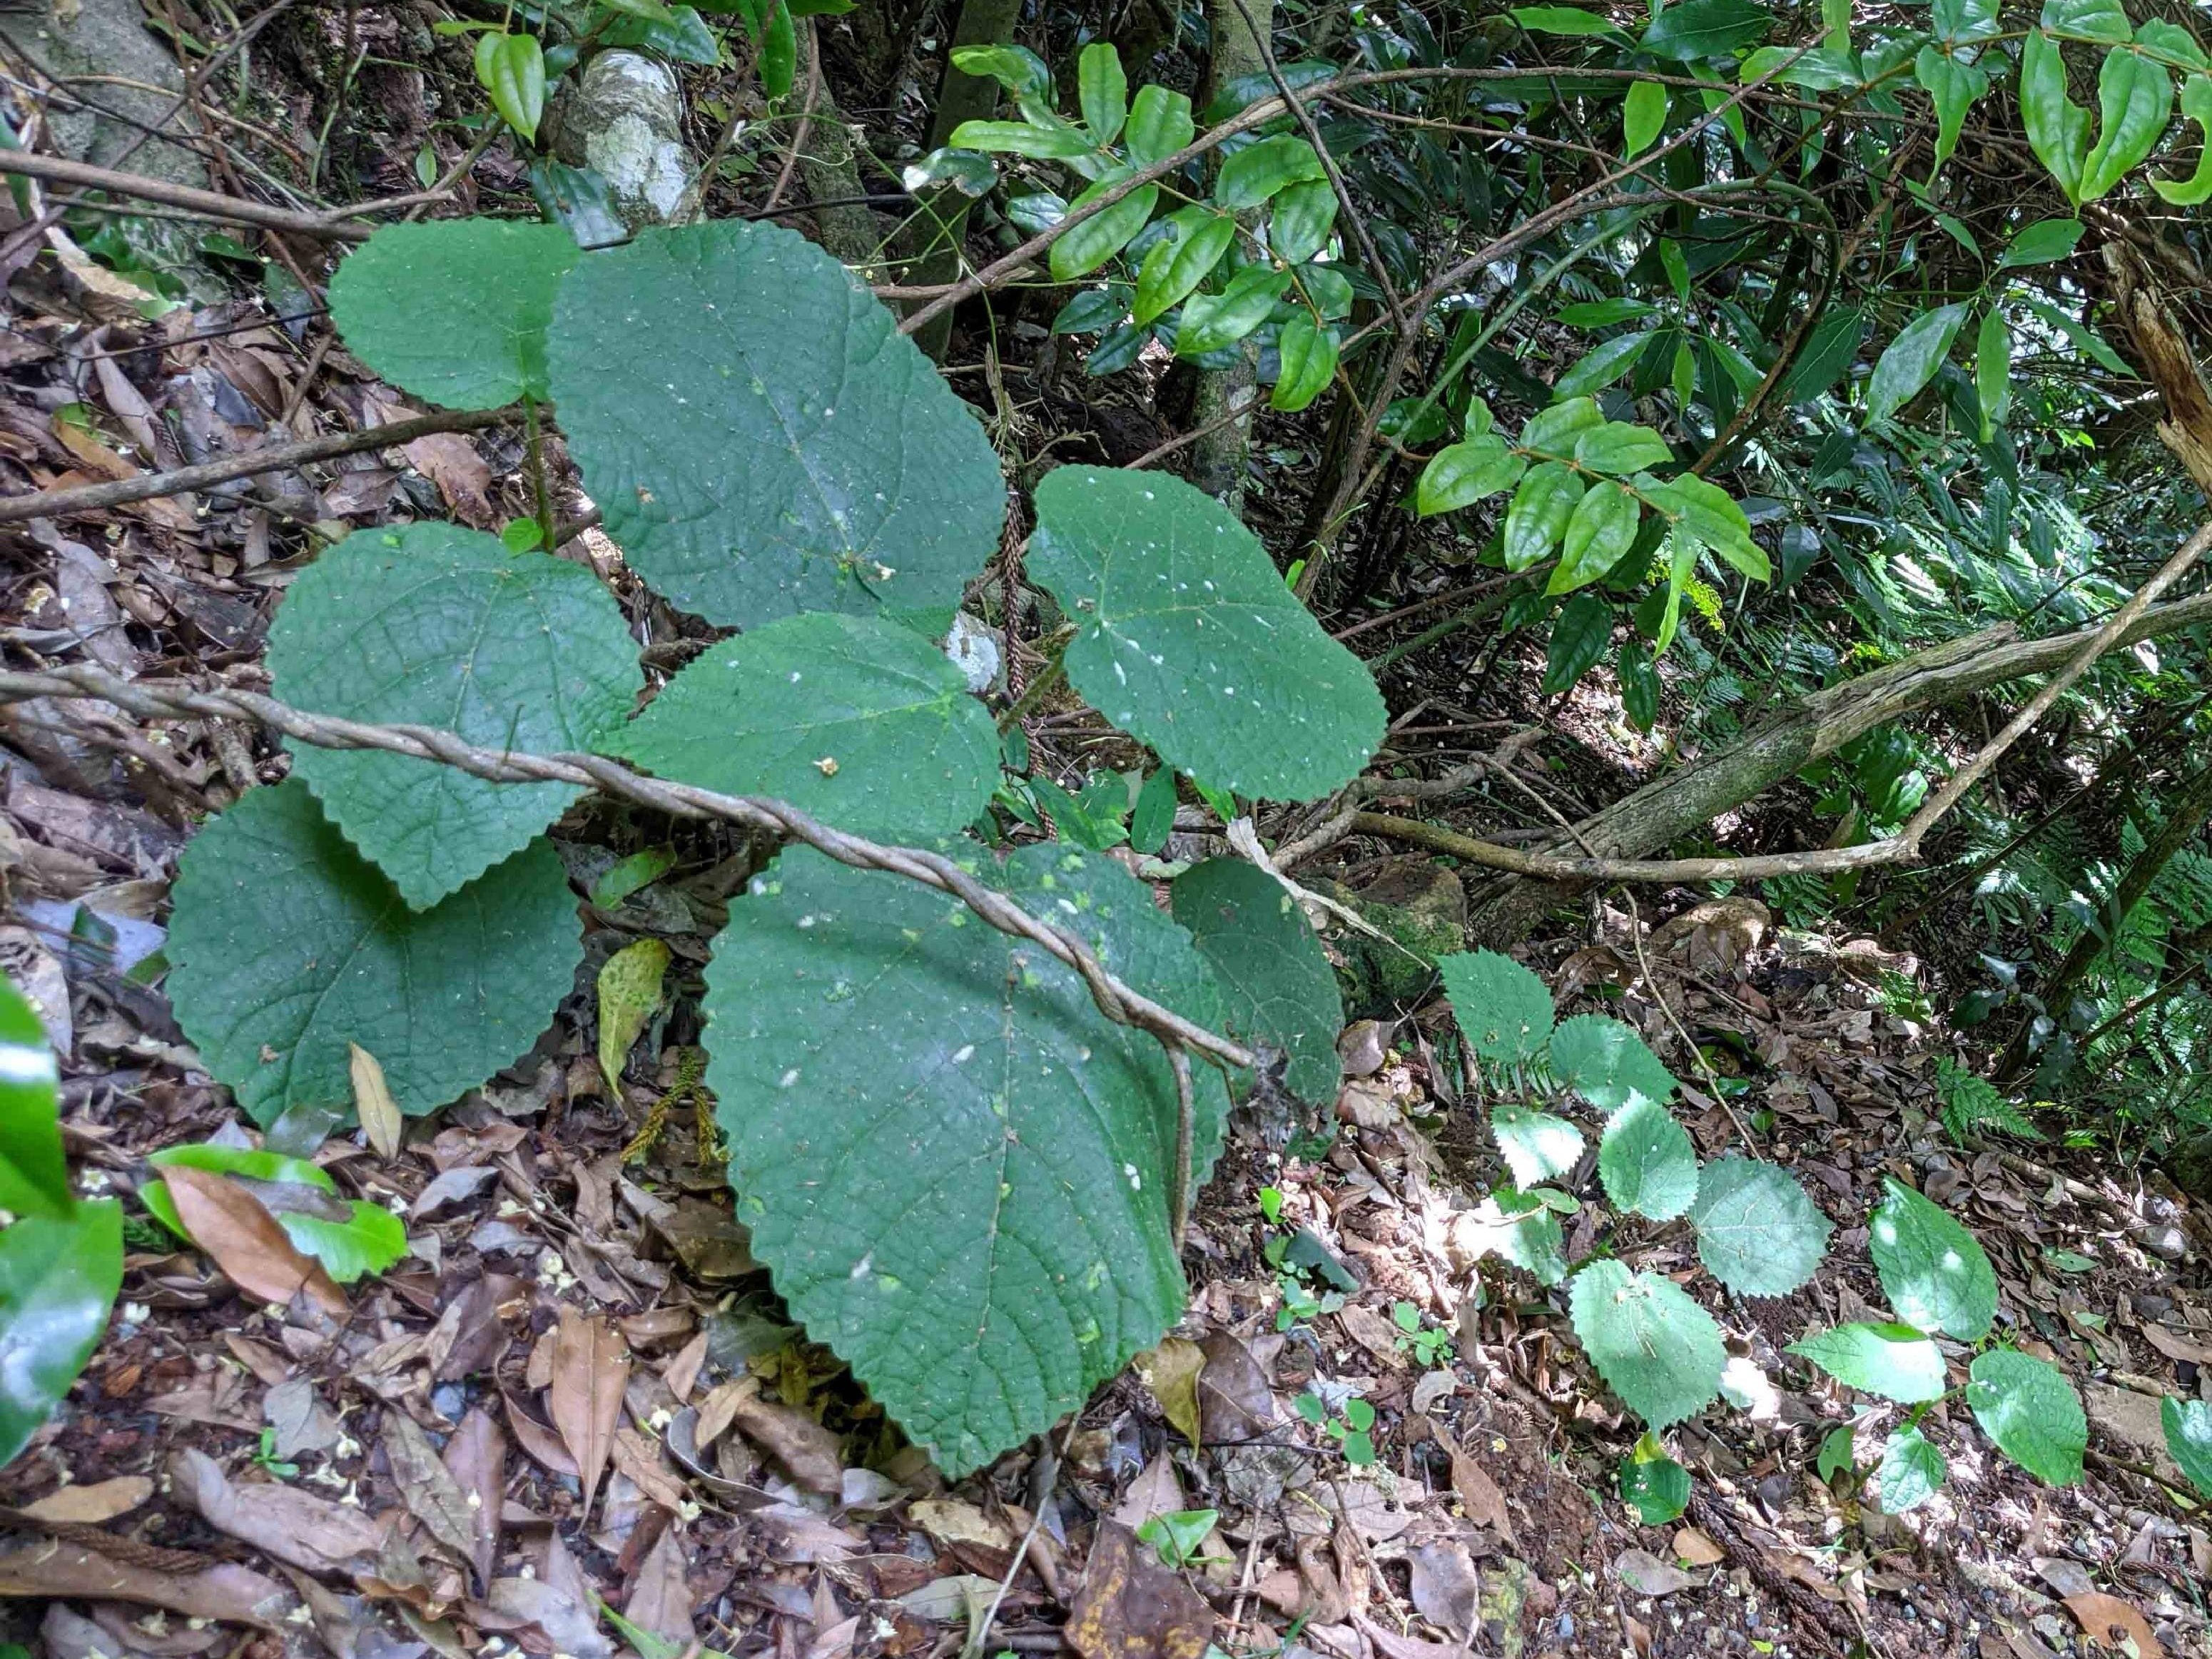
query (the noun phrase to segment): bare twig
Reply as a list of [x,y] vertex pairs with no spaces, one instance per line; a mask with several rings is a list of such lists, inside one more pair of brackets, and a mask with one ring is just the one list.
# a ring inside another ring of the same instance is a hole
[[161,496],[191,492],[245,477],[286,470],[308,463],[405,443],[431,434],[475,430],[511,417],[501,410],[447,410],[348,434],[260,448],[200,465],[130,478],[50,490],[0,501],[0,523],[78,514]]
[[809,65],[806,88],[801,111],[788,151],[762,211],[763,216],[775,210],[789,185],[811,133],[815,111],[822,88],[822,65],[819,48],[811,17],[805,21]]
[[1174,1052],[1188,1050],[1234,1068],[1251,1068],[1258,1059],[1250,1049],[1194,1023],[1114,976],[1079,935],[1036,916],[983,884],[945,854],[921,849],[884,846],[826,826],[788,803],[769,798],[735,796],[641,775],[611,760],[584,754],[538,755],[478,747],[441,728],[411,725],[379,726],[308,713],[264,696],[231,688],[202,690],[176,683],[138,682],[80,664],[36,672],[0,672],[0,703],[39,697],[100,698],[142,718],[228,718],[251,720],[320,748],[381,750],[436,762],[495,782],[558,781],[582,786],[677,817],[722,820],[796,840],[850,867],[889,872],[952,895],[993,928],[1036,945],[1078,973],[1107,1018],[1146,1031]]
[[322,239],[356,242],[368,240],[370,228],[332,218],[292,211],[240,198],[70,160],[22,150],[0,149],[0,173],[17,174],[54,184],[96,188],[230,221]]

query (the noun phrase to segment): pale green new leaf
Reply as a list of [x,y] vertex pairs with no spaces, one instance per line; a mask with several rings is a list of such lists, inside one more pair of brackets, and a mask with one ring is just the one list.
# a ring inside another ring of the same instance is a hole
[[1943,1359],[1933,1341],[1917,1328],[1899,1323],[1857,1322],[1843,1325],[1814,1334],[1790,1346],[1787,1351],[1808,1359],[1829,1375],[1849,1386],[1908,1405],[1940,1400],[1948,1387]]
[[2167,1454],[2200,1493],[2212,1498],[2212,1405],[2200,1400],[2185,1401],[2167,1397],[2161,1400],[2160,1414]]
[[1236,240],[1235,220],[1200,206],[1182,209],[1164,221],[1171,234],[1152,246],[1146,255],[1135,287],[1133,320],[1140,328],[1182,301],[1212,270]]
[[2085,203],[2103,197],[2148,155],[2165,131],[2172,100],[2172,80],[2165,66],[2134,52],[2108,52],[2100,72],[2100,126],[2097,139],[2083,161],[2079,198]]
[[1666,1108],[1655,1100],[1638,1095],[1610,1116],[1601,1139],[1598,1170],[1607,1193],[1616,1206],[1659,1221],[1670,1220],[1688,1210],[1698,1194],[1698,1167],[1689,1134]]
[[1930,18],[1938,37],[1957,45],[1971,44],[1993,37],[2000,32],[1998,0],[1934,0]]
[[926,842],[957,832],[981,813],[999,779],[999,738],[992,719],[945,652],[910,629],[880,618],[817,613],[782,620],[723,641],[682,669],[636,720],[599,745],[662,776],[730,793],[781,798],[837,828],[875,839]]
[[1573,1328],[1600,1376],[1627,1406],[1655,1430],[1689,1417],[1717,1397],[1726,1356],[1721,1332],[1708,1313],[1670,1280],[1650,1273],[1633,1273],[1620,1261],[1601,1259],[1585,1267],[1572,1280],[1570,1304]]
[[2078,1396],[2063,1375],[2046,1362],[2011,1349],[1992,1349],[1974,1358],[1965,1397],[1980,1426],[2005,1454],[2036,1477],[2056,1486],[2079,1481],[2087,1439],[2087,1420]]
[[1085,123],[1096,145],[1109,145],[1121,133],[1128,112],[1127,77],[1114,45],[1102,41],[1086,46],[1079,58],[1079,96]]
[[1968,312],[1963,302],[1936,307],[1917,319],[1898,335],[1876,362],[1869,389],[1869,419],[1875,422],[1887,418],[1910,401],[1927,385],[1946,358]]
[[1921,49],[1915,60],[1916,80],[1931,97],[1938,118],[1938,131],[1929,170],[1931,179],[1954,149],[1965,118],[1973,103],[1988,90],[1988,73],[1978,64],[1969,64],[1930,46]]
[[1834,1228],[1788,1171],[1766,1160],[1730,1155],[1707,1165],[1701,1176],[1698,1199],[1691,1214],[1701,1262],[1724,1285],[1741,1296],[1767,1297],[1789,1295],[1811,1279]]
[[1508,509],[1503,532],[1504,563],[1510,572],[1518,573],[1541,561],[1558,544],[1586,486],[1581,476],[1566,462],[1548,460],[1530,470],[1522,479]]
[[351,1101],[348,1043],[375,1054],[401,1110],[422,1115],[448,1103],[528,1051],[572,985],[582,951],[574,902],[558,853],[540,839],[429,909],[416,912],[325,817],[302,781],[254,789],[201,830],[180,857],[167,953],[174,964],[167,985],[177,1019],[211,1072],[258,1122],[270,1123],[292,1105],[340,1105]]
[[2152,187],[2166,202],[2177,206],[2196,206],[2212,196],[2212,76],[2200,74],[2190,76],[2183,84],[2179,101],[2182,114],[2199,125],[2202,143],[2197,166],[2191,177],[2181,180],[2152,179]]
[[1581,433],[1576,441],[1574,459],[1584,470],[1623,476],[1672,462],[1674,455],[1662,437],[1648,428],[1628,422],[1610,421]]
[[1536,454],[1562,459],[1571,459],[1577,436],[1587,428],[1601,424],[1606,418],[1593,397],[1582,396],[1563,398],[1529,418],[1522,430],[1520,447]]
[[1551,1037],[1547,1056],[1556,1081],[1603,1111],[1615,1111],[1638,1096],[1663,1104],[1676,1090],[1676,1080],[1631,1026],[1620,1020],[1601,1015],[1581,1014],[1561,1022]]
[[1217,858],[1197,864],[1174,879],[1170,890],[1173,919],[1189,930],[1196,948],[1211,966],[1222,994],[1228,1030],[1248,1046],[1263,1043],[1289,1058],[1283,1082],[1300,1100],[1333,1105],[1342,1073],[1334,1042],[1344,1018],[1334,969],[1298,903],[1276,878],[1242,858]]
[[678,606],[720,625],[753,626],[803,611],[915,612],[956,605],[967,582],[998,549],[1006,494],[997,458],[977,419],[879,302],[833,258],[792,232],[761,224],[721,220],[641,234],[581,262],[562,283],[548,358],[562,425],[610,534],[639,577]]
[[1461,508],[1514,487],[1528,465],[1498,434],[1486,433],[1449,446],[1434,454],[1424,468],[1416,487],[1416,511],[1424,518]]
[[1942,1486],[1948,1474],[1945,1460],[1917,1425],[1901,1425],[1887,1437],[1877,1474],[1881,1510],[1889,1515],[1903,1515],[1927,1502]]
[[2059,45],[2040,30],[2029,32],[2023,46],[2018,92],[2023,123],[2031,147],[2073,204],[2081,204],[2083,167],[2088,147],[2089,112],[2071,101],[2068,94],[2067,71]]
[[1668,97],[1666,87],[1656,81],[1638,80],[1631,86],[1624,99],[1623,120],[1623,157],[1632,159],[1655,143],[1663,127],[1668,113]]
[[2132,27],[2119,0],[2045,0],[2039,18],[2041,27],[2063,36],[2110,45],[2125,45],[2132,37]]
[[580,256],[574,240],[560,226],[471,218],[384,226],[340,264],[328,287],[331,312],[349,350],[391,383],[441,406],[494,410],[527,398],[547,398],[547,337],[557,284]]
[[1476,1058],[1492,1066],[1510,1066],[1533,1057],[1543,1048],[1553,1030],[1553,1007],[1551,995],[1542,981],[1524,966],[1499,953],[1486,950],[1444,956],[1437,963],[1454,1016]]
[[1965,1343],[1977,1341],[1988,1333],[1996,1311],[1997,1288],[1994,1273],[1981,1247],[1964,1226],[1925,1196],[1891,1177],[1886,1180],[1886,1197],[1870,1218],[1869,1249],[1893,1308],[1904,1321],[1928,1331],[1941,1331]]
[[[326,550],[291,584],[268,638],[267,659],[276,696],[298,707],[368,723],[423,725],[449,730],[477,746],[546,754],[591,749],[622,725],[641,683],[635,648],[613,599],[589,568],[541,552],[510,553],[495,537],[432,520],[390,529],[359,531]],[[524,847],[586,790],[573,783],[494,783],[437,763],[374,750],[340,750],[299,744],[292,763],[331,818],[417,909],[434,904]]]
[[1161,473],[1064,466],[1048,475],[1034,492],[1037,519],[1026,566],[1030,578],[1049,590],[1079,629],[1062,656],[1070,681],[1101,714],[1150,745],[1163,760],[1212,787],[1256,799],[1306,799],[1357,776],[1383,737],[1384,706],[1363,663],[1328,635],[1285,585],[1258,540],[1220,504],[1182,480]]
[[[792,1313],[850,1364],[868,1393],[955,1479],[1050,1425],[1181,1317],[1187,1292],[1169,1225],[1176,1137],[1176,1085],[1158,1043],[1099,1014],[1080,977],[1031,944],[986,928],[957,901],[888,874],[857,872],[794,848],[735,902],[707,972],[708,1071],[743,1220]],[[1115,975],[1202,1025],[1218,1026],[1222,1012],[1212,978],[1185,933],[1154,907],[1149,889],[1104,857],[1037,843],[997,866],[978,848],[975,876],[1079,933]],[[1218,1152],[1228,1102],[1218,1073],[1198,1066],[1194,1174],[1202,1182]]]
[[1570,37],[1622,34],[1618,26],[1599,14],[1575,7],[1546,5],[1515,8],[1510,14],[1515,21],[1531,32]]
[[1984,441],[1988,441],[1993,428],[2004,423],[2010,409],[2010,335],[2001,313],[1994,306],[1984,316],[1978,330],[1976,356],[1976,381],[1982,416]]
[[1571,1170],[1581,1157],[1585,1140],[1580,1131],[1567,1120],[1509,1103],[1500,1103],[1493,1108],[1491,1118],[1492,1134],[1517,1186],[1525,1189]]

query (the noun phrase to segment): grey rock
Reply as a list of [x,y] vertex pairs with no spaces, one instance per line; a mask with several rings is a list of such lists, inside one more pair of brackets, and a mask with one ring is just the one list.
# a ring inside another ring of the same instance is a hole
[[696,202],[696,164],[685,145],[683,130],[684,104],[677,76],[666,64],[641,52],[618,50],[599,52],[556,99],[550,118],[556,154],[571,166],[591,168],[605,180],[624,222],[633,230],[650,225],[677,222],[689,217]]

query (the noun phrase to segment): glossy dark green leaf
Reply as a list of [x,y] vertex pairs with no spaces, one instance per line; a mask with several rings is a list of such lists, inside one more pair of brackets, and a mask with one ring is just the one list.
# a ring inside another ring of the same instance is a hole
[[[1159,197],[1159,186],[1147,183],[1110,206],[1078,223],[1054,243],[1049,254],[1049,266],[1056,280],[1070,281],[1091,272],[1121,252],[1148,223]],[[1071,210],[1081,209],[1118,185],[1120,179],[1110,176],[1091,185],[1068,204]]]
[[1096,145],[1110,145],[1121,133],[1128,114],[1127,78],[1115,47],[1102,40],[1086,46],[1079,57],[1079,96],[1084,120]]
[[1604,575],[1628,550],[1635,539],[1641,511],[1637,496],[1619,482],[1607,479],[1592,484],[1573,507],[1564,532],[1560,560],[1545,591],[1551,594],[1565,593],[1583,586]]
[[1085,134],[1074,127],[1042,127],[1024,122],[997,120],[969,120],[959,125],[948,137],[951,146],[988,152],[1016,154],[1036,159],[1073,160],[1090,155],[1096,148]]
[[2167,1453],[2200,1493],[2212,1498],[2212,1405],[2198,1400],[2184,1401],[2170,1397],[2161,1400],[2161,1421]]
[[1327,247],[1338,210],[1338,199],[1333,186],[1324,179],[1291,184],[1274,198],[1268,219],[1268,245],[1278,258],[1293,265],[1310,259]]
[[2081,199],[2082,171],[2088,148],[2089,112],[2073,103],[2068,94],[2067,70],[2059,46],[2039,29],[2029,33],[2023,46],[2018,88],[2022,121],[2031,146],[2071,203],[2078,206]]
[[1632,84],[1625,96],[1623,113],[1623,156],[1632,159],[1655,143],[1665,124],[1668,103],[1668,89],[1657,82],[1639,80]]
[[1278,340],[1279,373],[1270,398],[1270,407],[1290,413],[1306,407],[1332,382],[1338,365],[1340,348],[1335,327],[1316,322],[1310,313],[1300,310],[1284,324]]
[[1929,94],[1938,118],[1938,131],[1930,166],[1931,176],[1954,151],[1966,117],[1972,104],[1986,92],[1989,83],[1987,72],[1978,64],[1967,64],[1930,46],[1922,48],[1914,63],[1917,82]]
[[1458,509],[1515,486],[1528,464],[1494,434],[1486,434],[1450,446],[1437,453],[1425,466],[1416,486],[1416,511],[1424,517]]
[[2028,266],[2055,262],[2071,255],[2087,228],[2078,217],[2043,219],[2023,228],[2012,240],[1998,261],[2000,268]]
[[1678,1462],[1663,1455],[1648,1458],[1638,1452],[1623,1460],[1618,1468],[1620,1496],[1636,1511],[1640,1523],[1647,1527],[1664,1526],[1678,1519],[1686,1510],[1692,1486],[1689,1472]]
[[1235,220],[1200,206],[1179,210],[1164,221],[1172,233],[1147,251],[1136,284],[1133,320],[1139,326],[1146,325],[1180,302],[1206,277],[1236,240]]
[[1593,397],[1580,396],[1562,399],[1530,417],[1522,430],[1520,447],[1533,453],[1564,459],[1571,458],[1577,439],[1582,432],[1603,422],[1605,416]]
[[2004,423],[2010,409],[2010,336],[2001,312],[1993,307],[1984,317],[1978,333],[1976,361],[1976,385],[1982,413],[1984,441],[1990,440],[1992,428]]
[[1855,306],[1832,306],[1823,313],[1808,333],[1795,362],[1778,389],[1778,396],[1785,404],[1804,403],[1829,390],[1855,361],[1867,329],[1867,313]]
[[1621,336],[1602,342],[1557,378],[1553,388],[1554,397],[1563,398],[1579,398],[1602,389],[1624,374],[1650,342],[1651,336],[1648,331]]
[[1641,37],[1640,46],[1653,56],[1675,62],[1693,62],[1719,56],[1762,40],[1775,21],[1770,10],[1748,0],[1678,0],[1661,12]]
[[2083,160],[2079,199],[2087,203],[2106,195],[2154,148],[2165,130],[2173,100],[2171,77],[2164,66],[2135,52],[2116,51],[2106,53],[2100,75],[2100,125],[2097,138]]
[[1140,88],[1133,102],[1124,131],[1126,148],[1131,161],[1140,167],[1153,165],[1189,146],[1196,131],[1188,97],[1154,83]]
[[2112,45],[2122,45],[2131,40],[2133,30],[2120,0],[2045,0],[2039,19],[2041,28],[2071,38]]
[[1195,294],[1185,302],[1175,344],[1178,356],[1200,356],[1244,339],[1266,320],[1277,301],[1290,287],[1290,273],[1256,264],[1237,270],[1218,294]]
[[769,10],[757,60],[757,70],[763,92],[773,100],[788,97],[795,82],[797,54],[796,33],[792,13],[786,0],[773,0],[772,9]]
[[1261,138],[1227,156],[1221,164],[1212,196],[1217,204],[1237,211],[1257,207],[1291,185],[1310,181],[1326,181],[1326,173],[1317,153],[1305,138],[1287,134]]
[[1048,100],[1052,96],[1054,82],[1049,67],[1039,55],[1025,47],[1011,45],[981,45],[955,47],[951,54],[952,64],[963,74],[996,82],[1002,88],[1015,94]]
[[1641,640],[1632,638],[1622,643],[1616,668],[1620,684],[1624,714],[1631,725],[1640,732],[1650,732],[1656,722],[1659,708],[1660,684],[1651,657]]
[[1621,36],[1620,27],[1601,15],[1581,8],[1548,5],[1516,8],[1510,12],[1514,21],[1530,32],[1570,37],[1604,35]]
[[1888,418],[1926,386],[1947,356],[1967,315],[1967,306],[1956,302],[1935,308],[1917,318],[1900,332],[1878,359],[1869,389],[1869,417],[1875,421]]
[[1539,687],[1542,696],[1554,696],[1571,689],[1603,655],[1609,642],[1613,618],[1612,608],[1593,594],[1578,593],[1567,602],[1554,622],[1547,646],[1546,669]]
[[1508,509],[1504,529],[1503,554],[1506,568],[1513,573],[1525,570],[1548,556],[1559,541],[1586,486],[1583,477],[1565,462],[1552,461],[1540,464],[1527,471]]
[[108,1200],[79,1204],[64,1217],[25,1217],[0,1231],[0,1465],[14,1459],[58,1405],[99,1342],[120,1285],[122,1267],[122,1218],[119,1203]]
[[1591,471],[1625,476],[1673,462],[1674,455],[1664,440],[1650,428],[1624,422],[1607,422],[1581,433],[1576,440],[1574,459],[1578,466]]
[[67,1217],[75,1205],[58,1122],[58,1068],[47,1033],[37,1013],[8,979],[0,976],[0,1209],[19,1217]]

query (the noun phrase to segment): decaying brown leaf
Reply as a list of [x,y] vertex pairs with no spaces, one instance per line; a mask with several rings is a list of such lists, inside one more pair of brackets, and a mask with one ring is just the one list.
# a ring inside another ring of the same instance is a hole
[[604,1320],[563,1308],[555,1336],[547,1399],[554,1425],[574,1462],[581,1482],[584,1510],[586,1516],[609,1460],[629,1372],[628,1350],[618,1333]]
[[163,1170],[164,1179],[188,1234],[241,1291],[267,1303],[287,1304],[303,1290],[319,1307],[337,1318],[346,1312],[347,1300],[319,1263],[298,1250],[270,1212],[240,1186],[210,1172],[179,1166]]
[[143,1476],[123,1476],[88,1485],[67,1485],[24,1507],[21,1513],[45,1522],[98,1525],[136,1509],[152,1495],[153,1481]]
[[1726,1552],[1706,1534],[1693,1527],[1683,1527],[1674,1535],[1672,1547],[1675,1556],[1694,1566],[1715,1565],[1726,1559]]
[[475,1558],[477,1542],[477,1522],[468,1498],[426,1433],[401,1411],[392,1408],[385,1413],[384,1449],[404,1503],[434,1539],[452,1550],[459,1560],[471,1563]]
[[686,1553],[678,1524],[666,1526],[637,1570],[623,1613],[631,1623],[663,1638],[678,1650],[689,1646],[697,1637],[692,1617],[692,1598],[687,1578]]
[[471,1540],[468,1557],[476,1571],[478,1587],[488,1588],[498,1553],[507,1451],[506,1437],[495,1419],[480,1406],[471,1408],[447,1443],[443,1461],[449,1474],[465,1498],[471,1525]]
[[1492,1528],[1509,1546],[1516,1542],[1504,1494],[1480,1462],[1458,1444],[1443,1426],[1431,1423],[1431,1433],[1448,1453],[1451,1466],[1453,1486],[1469,1519]]
[[803,1412],[750,1395],[738,1396],[732,1410],[732,1420],[739,1432],[776,1458],[799,1484],[808,1490],[835,1498],[842,1494],[843,1467],[839,1437]]
[[276,1629],[295,1602],[292,1593],[278,1582],[238,1565],[211,1563],[195,1571],[159,1571],[114,1560],[78,1544],[53,1540],[40,1540],[0,1555],[0,1596],[120,1601],[161,1607],[187,1617]]
[[364,1133],[380,1156],[388,1160],[398,1155],[404,1129],[403,1116],[390,1091],[381,1064],[373,1054],[356,1043],[349,1042],[349,1069],[356,1110]]
[[1215,1616],[1206,1601],[1177,1573],[1160,1565],[1154,1553],[1139,1544],[1131,1530],[1109,1521],[1102,1522],[1065,1631],[1068,1643],[1085,1659],[1200,1659],[1212,1637]]
[[1206,1362],[1204,1350],[1195,1342],[1170,1335],[1148,1352],[1139,1355],[1133,1363],[1139,1376],[1153,1395],[1168,1422],[1194,1445],[1201,1443],[1200,1414],[1197,1383]]
[[276,1559],[314,1573],[359,1573],[371,1571],[378,1560],[387,1528],[360,1510],[336,1504],[285,1485],[270,1483],[242,1487],[231,1481],[218,1464],[197,1449],[185,1448],[176,1454],[169,1465],[173,1493],[192,1506],[212,1528],[257,1547]]
[[2065,1604],[2079,1621],[2086,1635],[2099,1644],[2118,1648],[2124,1640],[2133,1644],[2138,1659],[2161,1659],[2166,1651],[2141,1612],[2128,1601],[2105,1593],[2091,1593],[2066,1597]]

